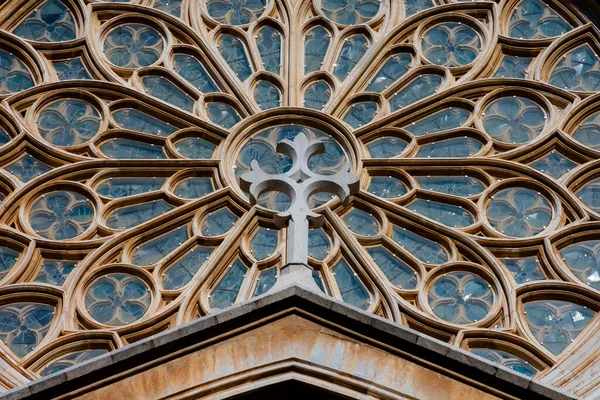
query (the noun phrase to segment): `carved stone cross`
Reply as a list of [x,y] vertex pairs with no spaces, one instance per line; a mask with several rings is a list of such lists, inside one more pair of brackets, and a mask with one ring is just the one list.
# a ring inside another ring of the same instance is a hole
[[321,140],[309,141],[304,133],[300,132],[293,141],[283,140],[277,144],[277,151],[289,157],[292,161],[292,166],[289,171],[281,174],[268,174],[263,171],[256,160],[251,161],[250,171],[242,175],[240,179],[242,189],[250,193],[251,204],[256,204],[260,194],[271,191],[283,192],[292,199],[289,209],[276,215],[275,222],[281,228],[288,226],[287,245],[287,264],[282,268],[280,277],[277,282],[277,287],[293,283],[303,283],[314,289],[317,288],[312,275],[312,270],[308,265],[308,242],[309,224],[313,227],[321,227],[324,217],[312,211],[308,204],[308,200],[313,194],[326,192],[336,194],[346,205],[351,195],[357,192],[359,187],[359,179],[354,175],[350,173],[350,166],[348,162],[344,163],[340,171],[331,175],[321,175],[309,170],[308,161],[313,155],[325,153],[325,145]]

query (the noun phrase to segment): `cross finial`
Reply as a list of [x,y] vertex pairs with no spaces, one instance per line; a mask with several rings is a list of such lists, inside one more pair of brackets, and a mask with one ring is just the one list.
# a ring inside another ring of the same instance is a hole
[[288,210],[276,214],[276,224],[280,227],[284,227],[289,224],[287,243],[287,264],[282,269],[282,279],[278,280],[278,287],[280,281],[288,283],[293,280],[299,280],[311,286],[316,287],[308,263],[308,235],[309,223],[314,227],[319,227],[323,221],[323,216],[312,211],[308,203],[309,199],[313,194],[327,192],[336,194],[344,203],[348,202],[351,195],[357,192],[359,187],[359,179],[350,172],[350,166],[346,161],[339,172],[331,175],[321,175],[310,170],[307,163],[311,157],[325,152],[325,144],[319,140],[309,141],[304,133],[300,132],[293,141],[283,140],[277,144],[277,152],[284,154],[292,160],[292,166],[287,172],[279,174],[269,174],[263,171],[256,160],[252,161],[250,171],[242,175],[240,179],[242,189],[250,193],[251,204],[256,204],[260,195],[266,192],[273,191],[283,192],[291,198],[291,204]]

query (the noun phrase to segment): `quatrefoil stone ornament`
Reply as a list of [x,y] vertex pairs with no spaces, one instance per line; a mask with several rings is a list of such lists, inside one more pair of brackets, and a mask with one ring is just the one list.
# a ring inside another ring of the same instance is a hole
[[357,192],[359,188],[359,178],[350,172],[350,165],[346,162],[338,173],[327,175],[320,175],[310,170],[307,163],[311,157],[325,152],[325,144],[319,140],[310,141],[304,133],[300,132],[293,141],[283,140],[277,144],[277,151],[289,157],[292,161],[292,166],[288,171],[280,174],[269,174],[263,171],[256,160],[252,161],[250,171],[241,176],[240,181],[241,188],[249,193],[252,204],[256,204],[258,199],[263,193],[273,191],[285,193],[291,200],[291,205],[286,211],[276,214],[275,221],[280,228],[288,226],[287,245],[287,263],[283,268],[276,287],[281,287],[290,284],[302,283],[314,289],[318,288],[312,277],[312,270],[308,265],[308,239],[309,227],[320,227],[323,222],[323,216],[314,212],[308,204],[309,197],[317,193],[332,193],[338,196],[344,204],[348,204],[351,195]]

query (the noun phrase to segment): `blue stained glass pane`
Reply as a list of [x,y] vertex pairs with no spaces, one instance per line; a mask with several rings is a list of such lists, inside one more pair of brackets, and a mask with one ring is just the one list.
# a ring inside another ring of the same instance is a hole
[[14,30],[13,33],[26,39],[43,42],[62,42],[72,40],[76,38],[76,30],[75,21],[72,14],[64,4],[57,0],[49,0],[40,7],[36,7],[34,11],[27,16]]
[[600,240],[589,240],[587,241],[579,242],[566,247],[560,251],[564,262],[577,278],[587,285],[600,290]]
[[515,8],[510,20],[509,31],[509,36],[513,38],[524,39],[541,39],[551,37],[559,36],[573,29],[566,20],[547,5],[539,0],[523,0]]
[[82,61],[80,57],[78,57],[66,60],[56,61],[52,63],[55,70],[60,81],[61,80],[88,80],[92,79],[91,75],[90,75]]
[[546,125],[546,114],[540,106],[531,100],[521,97],[514,96],[501,98],[491,103],[486,109],[483,115],[483,122],[485,131],[495,139],[505,143],[522,143],[527,142],[535,138],[541,134]]
[[424,263],[433,264],[442,264],[449,261],[449,254],[443,246],[436,242],[419,235],[404,228],[393,226],[392,239],[411,254]]
[[508,368],[516,372],[532,377],[538,372],[538,370],[522,359],[514,355],[504,351],[492,349],[478,348],[476,349],[471,349],[471,352],[490,361]]
[[412,61],[412,55],[408,53],[400,53],[389,56],[383,65],[371,80],[365,90],[369,92],[375,92],[379,93],[388,88],[392,84],[408,72]]
[[326,29],[320,26],[312,28],[305,36],[304,49],[304,73],[308,74],[316,71],[321,70],[323,62],[331,41],[331,35]]
[[355,233],[359,235],[368,236],[374,236],[378,234],[379,230],[379,225],[376,219],[370,214],[360,209],[354,208],[350,213],[346,214],[343,218],[347,225],[350,230]]
[[20,254],[20,253],[12,249],[0,245],[0,279],[4,278],[12,268],[15,264]]
[[535,301],[524,304],[527,322],[531,332],[540,343],[547,349],[555,355],[559,355],[574,341],[593,318],[596,313],[587,307],[565,301],[551,300]]
[[404,107],[417,102],[437,92],[437,90],[440,86],[443,80],[442,76],[434,74],[424,74],[415,79],[399,91],[389,100],[390,102],[391,111],[396,111]]
[[467,137],[462,137],[458,138],[455,138],[443,140],[423,145],[416,154],[416,157],[423,158],[461,158],[470,157],[478,153],[483,147],[483,143],[475,139]]
[[213,183],[211,178],[203,177],[188,177],[177,184],[174,190],[174,194],[180,198],[189,199],[193,199],[200,198],[214,191]]
[[456,107],[450,107],[421,120],[413,123],[404,127],[405,130],[416,136],[420,136],[432,133],[436,133],[461,127],[469,118],[471,114],[468,110]]
[[600,113],[595,113],[579,125],[578,129],[574,132],[573,137],[575,140],[597,151],[600,151]]
[[381,246],[367,248],[368,253],[391,283],[399,288],[410,290],[415,289],[418,281],[416,272],[414,270],[385,248]]
[[96,188],[96,190],[100,195],[111,198],[121,198],[154,191],[160,190],[166,178],[129,177],[113,177],[103,180]]
[[209,117],[212,122],[223,127],[228,129],[232,127],[236,124],[241,121],[241,117],[235,109],[229,105],[225,103],[215,102],[211,102],[206,105],[207,112]]
[[473,215],[465,209],[459,206],[422,199],[417,199],[410,204],[408,208],[426,217],[451,227],[466,227],[472,225],[475,221]]
[[236,215],[227,208],[222,208],[208,215],[202,223],[201,231],[204,236],[219,236],[224,234],[230,230],[238,219]]
[[371,142],[366,145],[369,151],[371,158],[391,158],[395,157],[399,155],[403,152],[407,145],[405,141],[395,137],[381,137]]
[[492,197],[486,208],[486,215],[490,223],[497,231],[508,236],[517,237],[528,237],[537,235],[545,229],[552,219],[553,210],[548,200],[540,193],[530,189],[518,187],[501,190]]
[[10,164],[5,167],[10,173],[14,175],[23,182],[27,182],[35,177],[42,175],[49,171],[53,168],[38,160],[34,157],[28,154],[27,154],[22,157],[18,159],[14,162]]
[[187,227],[182,227],[177,229],[173,230],[140,245],[136,248],[132,255],[132,264],[139,266],[144,266],[153,264],[161,260],[187,240],[189,236]]
[[0,306],[0,339],[17,357],[22,358],[31,352],[43,339],[47,334],[55,313],[55,307],[49,305],[36,303],[18,303]]
[[368,190],[371,193],[379,197],[385,198],[387,199],[400,197],[407,193],[408,189],[404,183],[398,179],[393,177],[375,176],[371,178]]
[[96,107],[86,101],[75,99],[65,99],[55,101],[43,107],[38,117],[37,122],[38,131],[43,138],[49,142],[58,146],[72,146],[86,143],[91,140],[93,136],[99,132],[102,121],[102,119]]
[[435,7],[435,3],[431,0],[404,0],[405,5],[406,9],[406,15],[411,16],[417,13],[433,7]]
[[62,356],[48,364],[40,371],[40,376],[47,376],[58,372],[70,367],[91,359],[92,359],[109,352],[105,349],[93,349],[91,350],[86,350],[73,352]]
[[154,8],[167,13],[176,17],[181,17],[181,12],[182,0],[155,0],[153,6]]
[[151,65],[158,61],[161,56],[164,49],[164,40],[158,31],[147,25],[131,23],[127,23],[119,25],[108,34],[104,42],[104,53],[110,62],[119,67],[134,69]]
[[374,118],[378,108],[377,102],[367,101],[353,104],[348,110],[343,117],[343,121],[349,124],[355,129],[364,125],[370,122]]
[[530,257],[512,258],[505,258],[501,259],[502,262],[506,267],[514,278],[516,283],[519,284],[530,281],[547,279],[539,267],[539,260],[534,256]]
[[250,242],[250,250],[254,257],[258,260],[263,260],[271,256],[276,249],[279,241],[278,233],[277,231],[264,228],[260,228],[255,234],[252,238]]
[[237,259],[233,264],[229,266],[225,274],[218,283],[211,293],[210,298],[210,306],[214,309],[222,309],[231,306],[236,300],[248,269]]
[[166,159],[167,157],[162,146],[155,145],[132,140],[118,138],[120,139],[113,139],[104,143],[100,146],[100,150],[109,158],[122,159]]
[[278,107],[281,105],[281,97],[279,89],[274,85],[267,81],[260,81],[254,89],[254,98],[257,103],[262,110],[266,110]]
[[202,63],[194,56],[186,54],[176,54],[173,59],[173,65],[175,72],[181,76],[184,79],[204,93],[211,93],[220,92],[218,86],[206,70]]
[[342,82],[348,76],[354,68],[367,51],[369,44],[367,37],[362,34],[357,34],[346,38],[336,62],[333,72],[334,76]]
[[280,74],[281,66],[281,34],[275,29],[269,26],[266,26],[259,31],[256,38],[257,47],[265,70],[276,74]]
[[136,131],[162,136],[168,136],[176,131],[177,128],[169,124],[136,109],[121,109],[112,113],[115,122],[123,128]]
[[272,268],[267,270],[260,273],[254,292],[254,296],[259,296],[269,291],[275,284],[277,280],[277,268]]
[[352,25],[362,24],[370,20],[378,13],[381,3],[375,0],[323,0],[321,4],[321,12],[329,19],[339,24]]
[[481,49],[482,43],[478,33],[472,28],[465,24],[459,23],[445,23],[434,26],[426,32],[421,41],[421,47],[426,58],[434,64],[449,67],[456,67],[469,64],[474,61]]
[[67,277],[77,266],[77,262],[69,260],[58,260],[44,259],[41,266],[40,270],[35,278],[35,282],[50,283],[59,286],[63,285]]
[[202,267],[215,249],[202,246],[197,246],[189,251],[185,256],[166,269],[162,275],[162,285],[165,290],[176,290],[188,284]]
[[504,78],[514,78],[523,79],[525,78],[533,58],[529,57],[508,56],[504,55],[500,66],[496,72],[494,76]]
[[191,113],[193,111],[194,103],[194,99],[193,99],[168,79],[162,76],[154,75],[150,75],[142,77],[142,84],[147,93],[154,97],[164,101],[176,107]]
[[585,184],[580,190],[576,192],[577,195],[580,200],[594,211],[600,213],[600,177]]
[[466,175],[464,176],[418,176],[416,179],[422,189],[462,197],[472,196],[482,193],[486,186],[478,179]]
[[309,256],[313,258],[318,260],[322,260],[329,254],[329,250],[331,245],[330,241],[327,235],[322,228],[310,230],[308,236],[308,252]]
[[566,54],[556,66],[549,80],[549,83],[562,88],[575,91],[596,91],[600,90],[600,60],[590,46],[586,44],[575,49]]
[[266,4],[266,0],[242,0],[238,1],[226,0],[207,0],[207,9],[210,16],[221,24],[230,25],[246,25],[260,17],[265,9]]
[[32,75],[26,65],[19,59],[8,52],[0,49],[0,93],[1,95],[18,92],[33,87],[34,83]]
[[313,269],[312,274],[313,279],[317,285],[317,286],[323,293],[327,293],[324,286],[323,279],[321,275],[318,271],[314,270]]
[[240,39],[230,34],[224,34],[218,38],[218,48],[221,55],[235,74],[241,81],[245,81],[252,73],[252,69],[249,62],[245,47]]
[[577,166],[577,164],[564,156],[560,152],[553,151],[541,159],[534,162],[530,166],[556,179],[560,179],[561,177],[572,169]]
[[322,110],[328,102],[331,96],[331,89],[329,85],[323,80],[318,80],[308,86],[304,94],[304,99],[303,103],[305,107],[312,109],[318,110]]
[[175,145],[179,153],[185,157],[191,159],[211,159],[215,149],[216,145],[202,138],[196,137],[190,137],[178,141]]
[[163,200],[158,200],[151,202],[122,207],[117,209],[111,213],[106,222],[107,226],[114,229],[121,229],[130,228],[141,224],[167,212],[175,208]]
[[344,259],[341,259],[332,269],[343,301],[356,307],[366,309],[369,307],[370,299],[369,295],[365,287]]
[[0,146],[1,146],[7,143],[12,139],[4,128],[0,127]]
[[29,221],[31,226],[39,236],[52,240],[65,240],[74,238],[84,233],[93,222],[95,215],[95,211],[93,206],[89,200],[78,192],[62,190],[42,195],[35,201],[29,214]]

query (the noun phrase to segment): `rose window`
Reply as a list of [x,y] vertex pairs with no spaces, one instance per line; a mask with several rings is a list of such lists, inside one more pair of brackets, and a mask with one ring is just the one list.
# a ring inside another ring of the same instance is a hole
[[[20,9],[3,20],[0,30],[0,287],[4,299],[0,307],[0,350],[23,380],[44,376],[159,332],[271,291],[286,261],[287,228],[280,228],[277,214],[290,208],[291,196],[274,188],[263,193],[254,206],[240,177],[256,165],[269,174],[287,173],[293,161],[277,145],[300,135],[324,142],[325,149],[306,160],[311,172],[329,177],[347,168],[361,180],[359,190],[345,204],[334,191],[310,195],[307,203],[325,222],[308,230],[308,261],[314,281],[322,294],[417,330],[519,372],[561,386],[560,372],[578,367],[586,348],[596,347],[600,289],[600,49],[588,21],[564,2],[529,0],[476,1],[426,0],[303,0],[298,2],[262,0],[132,0],[128,2],[49,0],[34,2],[7,0],[0,9]],[[600,365],[590,361],[589,374]]]

